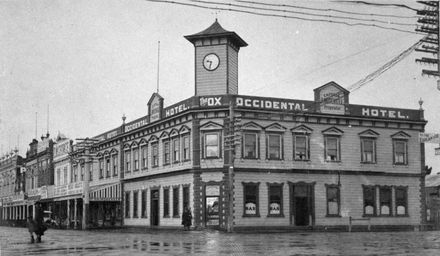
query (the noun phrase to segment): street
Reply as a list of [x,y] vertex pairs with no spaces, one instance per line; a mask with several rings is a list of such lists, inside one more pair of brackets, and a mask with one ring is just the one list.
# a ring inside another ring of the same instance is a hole
[[42,243],[30,244],[27,229],[23,228],[0,227],[0,256],[15,255],[135,255],[153,254],[158,255],[438,255],[440,248],[440,232],[436,231],[424,232],[408,232],[320,233],[261,233],[257,234],[243,233],[229,234],[211,230],[199,231],[141,230],[105,230],[89,231],[59,230],[51,229],[46,232]]

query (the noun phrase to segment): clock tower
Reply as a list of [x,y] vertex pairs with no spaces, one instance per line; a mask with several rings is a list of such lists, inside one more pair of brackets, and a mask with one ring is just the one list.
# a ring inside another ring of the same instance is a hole
[[195,48],[195,96],[201,96],[227,94],[238,94],[238,54],[240,47],[244,47],[248,45],[243,39],[234,32],[225,30],[216,20],[212,25],[206,29],[196,34],[185,36],[185,38],[193,44]]

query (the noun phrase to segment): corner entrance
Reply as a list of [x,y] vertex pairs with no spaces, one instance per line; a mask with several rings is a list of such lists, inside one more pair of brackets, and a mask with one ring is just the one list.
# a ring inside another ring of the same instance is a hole
[[151,201],[150,217],[151,215],[150,224],[152,226],[159,226],[159,203],[159,190],[151,190],[151,198],[150,203]]
[[315,216],[314,215],[314,183],[307,183],[303,182],[295,183],[290,183],[289,181],[290,187],[290,224],[294,226],[309,226],[314,225]]

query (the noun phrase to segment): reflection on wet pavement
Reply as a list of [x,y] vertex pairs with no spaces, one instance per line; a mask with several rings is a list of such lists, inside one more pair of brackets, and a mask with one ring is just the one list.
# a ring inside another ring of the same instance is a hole
[[123,232],[116,230],[84,231],[62,230],[49,230],[43,238],[43,244],[30,244],[27,230],[23,228],[0,227],[0,256],[9,255],[66,255],[142,255],[148,254],[163,255],[439,255],[440,249],[440,232],[436,231],[425,232],[335,233],[289,233],[245,234],[238,233],[230,234],[210,230],[202,231],[191,231],[141,230],[130,232]]

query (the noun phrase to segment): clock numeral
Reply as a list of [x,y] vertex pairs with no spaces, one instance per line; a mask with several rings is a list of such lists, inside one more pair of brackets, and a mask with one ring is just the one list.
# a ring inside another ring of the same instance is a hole
[[207,61],[209,64],[208,68],[211,69],[212,65],[212,61],[211,60],[207,60]]

